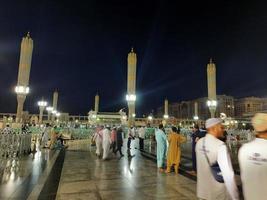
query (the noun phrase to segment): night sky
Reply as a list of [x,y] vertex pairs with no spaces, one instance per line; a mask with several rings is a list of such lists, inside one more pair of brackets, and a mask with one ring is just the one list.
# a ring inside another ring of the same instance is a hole
[[180,3],[163,0],[159,1],[151,0],[135,1],[102,1],[98,0],[82,1],[2,1],[0,8],[0,112],[16,112],[16,97],[14,90],[17,80],[20,46],[21,39],[29,30],[34,41],[34,46],[30,82],[31,94],[26,98],[25,109],[31,112],[38,112],[37,101],[43,97],[51,103],[54,89],[59,89],[59,102],[58,106],[60,111],[84,115],[93,107],[95,93],[100,93],[100,111],[117,111],[121,108],[126,107],[125,96],[127,88],[127,54],[133,46],[138,57],[137,66],[137,115],[147,114],[162,105],[166,96],[171,102],[207,96],[206,66],[211,56],[215,62],[217,69],[217,94],[232,95],[236,97],[253,96],[265,96],[267,91],[267,5],[254,0],[252,4],[234,1],[214,1],[197,3],[190,1]]

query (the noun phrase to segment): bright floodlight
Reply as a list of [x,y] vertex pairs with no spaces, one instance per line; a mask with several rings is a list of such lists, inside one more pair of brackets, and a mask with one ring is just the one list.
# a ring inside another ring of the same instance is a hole
[[52,114],[56,114],[57,112],[57,110],[52,110]]
[[132,117],[136,117],[136,114],[134,113],[133,112]]
[[215,100],[208,100],[207,103],[208,107],[216,107],[217,105],[217,101]]
[[128,118],[126,116],[122,116],[122,119],[125,120]]
[[199,117],[198,116],[194,116],[193,119],[195,120],[199,120]]
[[128,95],[128,93],[126,96],[126,100],[129,101],[133,102],[136,101],[136,95],[132,94]]
[[46,107],[47,106],[47,102],[42,100],[43,101],[38,101],[38,106],[41,107]]
[[59,112],[58,111],[55,115],[57,116],[55,117],[58,117],[62,114]]
[[29,87],[21,86],[16,86],[15,88],[15,92],[18,94],[24,94],[25,95],[29,93]]
[[168,119],[170,117],[166,114],[162,117],[164,117],[164,119]]
[[152,116],[148,116],[148,120],[151,121],[152,121],[153,117]]
[[94,114],[93,113],[92,118],[96,119],[94,118],[96,118],[98,117]]
[[45,109],[49,112],[52,112],[53,111],[53,107],[50,106]]

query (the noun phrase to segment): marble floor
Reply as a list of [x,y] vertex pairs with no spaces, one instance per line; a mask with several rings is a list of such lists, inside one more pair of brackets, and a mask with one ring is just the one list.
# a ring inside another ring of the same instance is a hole
[[54,161],[57,157],[59,152],[55,151],[45,150],[37,150],[37,152],[26,155],[20,157],[12,158],[6,158],[0,157],[0,199],[16,199],[20,200],[29,198],[33,193],[33,192],[39,192],[36,190],[37,186],[42,187],[46,179],[46,173],[50,173],[49,169],[54,165]]
[[[196,199],[196,182],[181,175],[169,174],[162,174],[157,171],[155,160],[145,157],[143,153],[136,149],[138,142],[133,142],[130,152],[123,148],[124,157],[116,156],[111,153],[110,159],[106,161],[101,160],[95,156],[95,147],[91,147],[89,140],[70,141],[67,149],[60,150],[39,149],[34,153],[16,158],[0,158],[0,199],[27,200],[47,200],[62,199],[66,200],[71,199],[97,199],[101,200],[108,199],[122,199],[126,200],[135,199],[179,199],[183,200],[190,199]],[[126,146],[126,140],[124,146]]]
[[119,155],[116,156],[112,155],[109,160],[105,161],[96,157],[95,154],[95,148],[89,146],[87,141],[79,142],[76,141],[69,144],[69,148],[65,152],[65,157],[56,197],[58,200],[62,199],[66,200],[71,199],[112,199],[116,200],[145,199],[165,199],[192,200],[196,199],[196,182],[181,175],[172,174],[162,174],[157,171],[156,163],[142,156],[138,150],[133,147],[130,152],[123,149],[124,155],[121,159]]

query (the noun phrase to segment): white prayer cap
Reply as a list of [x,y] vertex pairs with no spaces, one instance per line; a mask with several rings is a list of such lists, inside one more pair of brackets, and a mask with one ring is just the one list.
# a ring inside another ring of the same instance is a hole
[[206,128],[209,128],[221,123],[222,123],[222,120],[219,118],[211,118],[207,120],[206,120],[205,124]]
[[256,132],[263,132],[267,131],[267,114],[265,113],[257,113],[252,119],[252,123],[254,128]]

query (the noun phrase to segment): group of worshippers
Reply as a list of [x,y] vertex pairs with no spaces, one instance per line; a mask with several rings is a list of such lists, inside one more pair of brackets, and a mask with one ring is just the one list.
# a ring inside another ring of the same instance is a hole
[[[195,147],[197,164],[197,196],[199,199],[212,200],[238,200],[240,197],[235,178],[235,174],[233,169],[229,152],[225,143],[219,138],[222,138],[224,133],[224,127],[220,118],[211,118],[206,121],[205,125],[207,130],[206,136],[198,140]],[[238,158],[240,169],[240,173],[242,184],[243,197],[247,200],[262,200],[267,199],[267,192],[266,188],[267,184],[267,114],[263,113],[257,113],[252,120],[252,124],[254,128],[256,138],[250,142],[243,145],[238,152]]]
[[131,144],[132,140],[135,140],[135,138],[139,138],[139,148],[142,152],[144,150],[144,146],[145,132],[146,131],[144,126],[141,126],[136,129],[133,125],[132,127],[128,129],[128,135],[127,146],[128,150],[131,149]]
[[43,128],[41,137],[40,144],[42,148],[59,149],[66,148],[69,146],[65,145],[64,146],[63,136],[60,132],[59,126],[58,128],[57,126],[51,127],[51,126],[48,122]]
[[123,132],[121,127],[115,128],[117,127],[113,127],[111,131],[111,128],[108,126],[98,126],[96,129],[96,131],[93,137],[93,141],[95,142],[96,146],[96,157],[97,155],[100,159],[102,153],[102,158],[103,160],[107,160],[109,156],[110,152],[111,148],[112,150],[112,151],[116,156],[117,152],[119,152],[121,157],[124,156],[122,153],[121,149],[123,145]]
[[159,172],[164,172],[165,164],[166,157],[167,157],[167,161],[165,173],[170,173],[173,166],[174,168],[175,173],[178,173],[181,155],[181,144],[185,142],[186,138],[180,134],[180,129],[173,126],[171,129],[171,132],[167,135],[162,124],[161,123],[155,133],[156,140],[157,144],[157,166],[159,170]]

